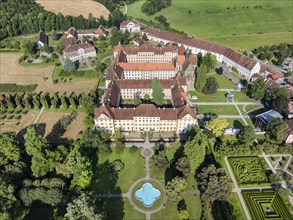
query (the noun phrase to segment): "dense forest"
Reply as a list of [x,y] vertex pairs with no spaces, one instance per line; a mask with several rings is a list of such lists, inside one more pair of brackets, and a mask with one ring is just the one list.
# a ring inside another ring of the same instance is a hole
[[170,6],[171,4],[171,0],[147,0],[143,5],[141,9],[142,11],[148,15],[152,15],[161,10]]
[[81,15],[77,17],[69,16],[65,16],[60,13],[56,14],[46,11],[33,0],[8,0],[6,1],[1,1],[0,6],[0,40],[1,40],[7,37],[18,36],[16,35],[37,33],[41,29],[47,32],[54,30],[58,31],[59,30],[65,31],[72,26],[78,29],[84,29],[97,28],[101,24],[109,27],[113,25],[119,26],[120,22],[121,22],[126,18],[119,9],[112,11],[108,18],[99,17],[99,19],[95,18],[90,13],[88,19],[83,18]]

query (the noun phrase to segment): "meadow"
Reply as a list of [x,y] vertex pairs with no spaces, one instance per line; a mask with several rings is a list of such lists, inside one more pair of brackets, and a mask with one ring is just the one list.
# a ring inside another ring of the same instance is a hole
[[171,28],[183,31],[189,35],[207,39],[219,43],[225,44],[239,50],[249,50],[261,45],[270,44],[276,44],[282,42],[292,43],[292,2],[288,0],[273,1],[265,0],[256,1],[220,0],[208,0],[204,1],[198,0],[173,0],[171,6],[151,16],[144,15],[140,9],[145,0],[141,0],[129,5],[128,6],[128,16],[130,16],[147,21],[154,20],[155,17],[161,14],[167,18]]

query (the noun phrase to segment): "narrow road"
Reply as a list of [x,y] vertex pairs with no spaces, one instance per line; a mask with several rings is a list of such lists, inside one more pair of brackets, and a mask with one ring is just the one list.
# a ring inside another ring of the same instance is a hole
[[238,112],[240,117],[241,117],[243,122],[244,122],[245,125],[249,125],[248,124],[245,118],[239,108],[237,104],[234,105]]
[[39,119],[45,108],[43,107],[45,106],[43,106],[40,111],[37,117],[33,123],[33,125],[37,123]]
[[247,220],[251,220],[251,218],[250,214],[243,197],[241,191],[241,190],[238,186],[237,182],[231,167],[228,160],[228,157],[225,157],[224,160],[230,176],[234,184],[234,189],[233,191],[237,193],[240,200],[242,206],[245,213],[246,217]]
[[127,6],[125,2],[124,1],[124,5],[125,9],[123,13],[125,15],[126,15],[128,10],[127,11]]
[[191,102],[192,104],[203,105],[236,105],[234,104],[239,105],[258,105],[262,106],[262,104],[258,102]]

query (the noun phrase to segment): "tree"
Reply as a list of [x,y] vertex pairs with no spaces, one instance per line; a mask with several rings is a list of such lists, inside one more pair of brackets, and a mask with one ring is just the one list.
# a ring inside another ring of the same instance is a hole
[[122,141],[116,141],[115,149],[116,153],[120,154],[121,152],[122,154],[125,148],[125,146]]
[[20,158],[20,143],[17,141],[16,136],[15,134],[3,134],[1,135],[0,136],[0,165],[5,165],[13,161],[18,161]]
[[217,65],[217,61],[215,56],[208,52],[208,53],[203,56],[202,60],[202,64],[204,64],[207,68],[207,72],[208,72],[213,69],[215,69],[216,65]]
[[147,92],[144,96],[144,100],[149,101],[150,100],[150,96]]
[[69,219],[70,220],[81,220],[85,219],[90,220],[101,220],[102,218],[102,216],[98,214],[95,213],[95,209],[92,202],[91,201],[92,199],[88,196],[83,193],[77,198],[67,205],[65,217]]
[[244,127],[240,132],[238,136],[238,141],[242,144],[248,145],[252,145],[254,142],[256,138],[254,128],[252,126],[248,125]]
[[148,41],[148,38],[146,34],[145,33],[142,35],[142,39],[146,41]]
[[289,105],[290,99],[286,97],[282,96],[279,96],[277,99],[272,101],[272,109],[273,109],[278,112],[282,114],[283,116],[287,117],[287,116],[289,113]]
[[76,71],[76,66],[74,62],[73,62],[68,58],[66,58],[64,62],[64,70],[68,72],[72,72]]
[[31,42],[29,41],[25,43],[24,46],[27,53],[34,54],[37,52],[37,44],[35,42]]
[[228,176],[223,168],[217,168],[212,164],[207,167],[203,168],[201,172],[196,176],[198,181],[199,189],[201,192],[201,196],[203,201],[205,201],[210,204],[217,200],[225,200],[227,201],[230,195],[232,188],[232,182]]
[[13,207],[14,202],[17,200],[15,196],[14,197],[15,190],[13,186],[14,185],[8,184],[5,180],[5,179],[1,174],[0,179],[0,208],[1,212],[4,212]]
[[176,177],[167,183],[166,189],[166,193],[168,197],[168,198],[172,203],[176,203],[182,200],[184,191],[186,187],[186,183],[185,179],[178,177]]
[[204,87],[206,83],[206,78],[207,68],[205,64],[201,64],[199,68],[197,70],[197,74],[195,84],[195,89],[200,92],[202,92],[202,90]]
[[152,94],[153,100],[156,105],[161,106],[163,104],[164,96],[165,96],[163,90],[163,89],[160,82],[158,78],[154,78],[152,81]]
[[208,141],[206,135],[201,132],[200,128],[195,128],[195,133],[194,137],[190,140],[187,141],[184,146],[184,152],[185,154],[188,158],[190,163],[191,171],[194,173],[199,166],[201,165],[204,160],[206,154],[206,150],[208,143]]
[[284,88],[273,88],[270,92],[268,96],[267,97],[267,101],[271,102],[277,99],[282,96],[287,97],[285,98],[289,98],[289,93],[288,89]]
[[259,78],[254,81],[253,82],[251,86],[251,94],[250,92],[251,97],[257,100],[262,100],[265,94],[266,88],[266,87],[265,83],[263,79],[262,79]]
[[122,41],[122,33],[119,31],[118,30],[116,27],[113,27],[112,30],[111,35],[112,33],[112,36],[110,40],[110,43],[113,47]]
[[213,118],[213,120],[212,118],[208,124],[207,123],[206,129],[211,130],[212,133],[216,138],[221,136],[223,133],[225,128],[227,128],[229,124],[226,119],[222,118]]
[[26,152],[28,155],[33,156],[37,155],[43,150],[48,147],[47,146],[46,140],[40,135],[38,134],[37,133],[34,127],[29,127],[24,135],[25,144],[24,142]]
[[179,159],[176,163],[176,169],[181,172],[182,172],[183,175],[186,179],[190,173],[190,169],[191,170],[189,161],[187,157],[183,157]]
[[178,213],[179,220],[188,220],[190,216],[188,210],[180,210]]
[[266,137],[270,140],[274,141],[278,143],[281,143],[283,140],[284,136],[287,131],[288,127],[286,123],[285,123],[283,119],[279,118],[275,118],[266,125]]
[[155,166],[156,166],[160,169],[166,168],[168,165],[169,164],[167,159],[166,156],[165,151],[162,151],[162,150],[157,153],[159,154],[155,154],[153,157],[153,159]]
[[202,92],[205,94],[212,94],[216,93],[219,87],[219,85],[217,81],[214,77],[209,77],[206,82],[205,87],[204,87]]
[[125,138],[121,132],[122,131],[116,130],[115,131],[113,135],[113,138],[117,141],[123,141]]

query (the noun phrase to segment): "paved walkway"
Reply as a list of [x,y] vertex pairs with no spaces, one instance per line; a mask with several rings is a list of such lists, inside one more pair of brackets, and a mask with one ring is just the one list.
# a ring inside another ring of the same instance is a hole
[[247,220],[251,220],[251,218],[250,214],[243,197],[241,192],[241,188],[238,187],[237,181],[235,177],[231,167],[228,160],[228,157],[225,157],[224,160],[230,176],[234,184],[234,187],[233,192],[236,192],[237,193],[240,200],[242,206],[245,213],[246,217]]
[[45,108],[44,107],[43,105],[37,117],[33,123],[34,124],[36,124],[38,121]]
[[245,125],[249,125],[248,124],[245,118],[239,108],[237,104],[234,104],[234,105],[238,112],[240,117],[241,117],[243,122],[244,122]]

